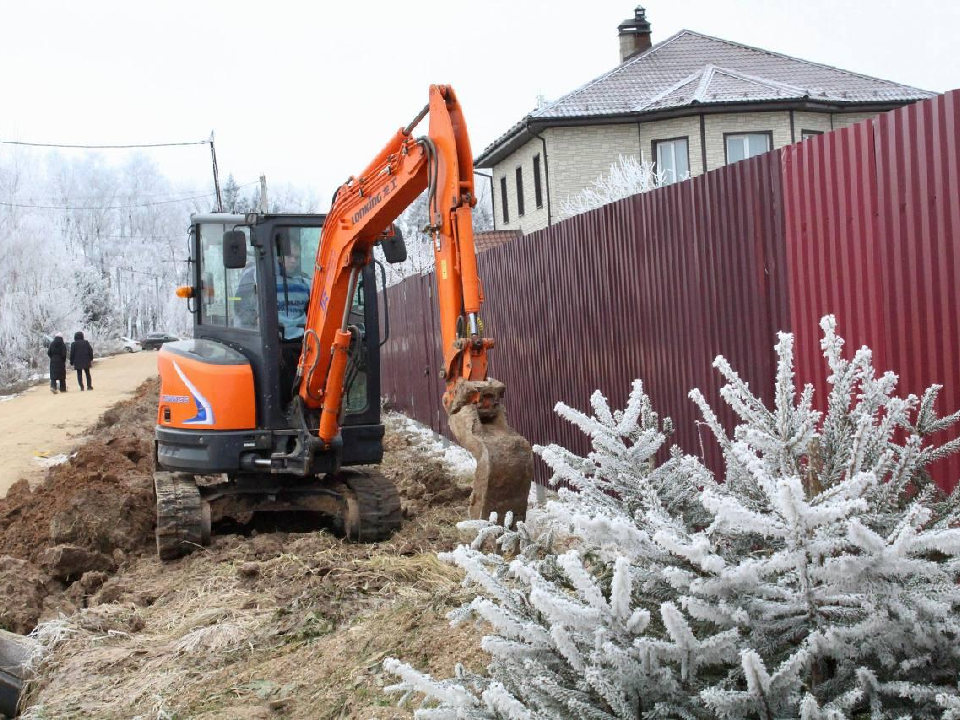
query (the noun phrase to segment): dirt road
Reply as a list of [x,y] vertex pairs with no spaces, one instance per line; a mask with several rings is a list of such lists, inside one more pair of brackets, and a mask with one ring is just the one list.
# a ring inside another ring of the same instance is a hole
[[51,456],[68,452],[83,440],[82,433],[106,410],[118,402],[129,397],[141,382],[157,373],[157,353],[148,351],[97,359],[91,372],[95,390],[80,393],[74,372],[68,368],[68,393],[53,395],[46,385],[38,386],[13,399],[0,403],[0,455],[3,459],[0,469],[0,497],[4,496],[11,485],[21,477],[40,480],[44,470],[38,462],[39,455]]

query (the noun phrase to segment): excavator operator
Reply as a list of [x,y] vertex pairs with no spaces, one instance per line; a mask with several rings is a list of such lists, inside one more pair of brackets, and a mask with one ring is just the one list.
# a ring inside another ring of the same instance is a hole
[[[296,340],[302,338],[306,321],[306,310],[309,300],[311,280],[301,271],[301,243],[298,236],[291,235],[289,252],[278,259],[275,276],[276,280],[278,325],[281,331],[283,340]],[[248,262],[241,275],[238,284],[239,303],[236,313],[237,322],[240,327],[256,327],[257,309],[257,286],[256,267],[253,262]]]
[[306,311],[310,295],[310,279],[301,271],[301,245],[299,237],[291,235],[290,252],[284,255],[277,274],[277,305],[279,325],[282,329],[284,341],[302,338],[306,321]]

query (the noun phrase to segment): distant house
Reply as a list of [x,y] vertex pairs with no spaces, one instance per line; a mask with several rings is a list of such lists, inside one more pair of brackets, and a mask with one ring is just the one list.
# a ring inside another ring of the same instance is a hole
[[685,30],[651,47],[651,27],[641,6],[636,8],[634,17],[618,26],[621,65],[566,95],[531,112],[490,145],[475,160],[476,167],[492,169],[495,229],[528,233],[559,221],[559,203],[582,190],[625,154],[654,162],[670,181],[697,174],[936,95],[927,91]]

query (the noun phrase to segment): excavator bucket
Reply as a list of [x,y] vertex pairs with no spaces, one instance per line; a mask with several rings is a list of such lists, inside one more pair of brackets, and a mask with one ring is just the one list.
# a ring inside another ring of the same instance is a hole
[[469,508],[470,518],[487,519],[491,512],[496,512],[501,522],[507,512],[511,511],[516,519],[524,519],[533,473],[533,456],[529,442],[509,426],[501,400],[505,389],[503,384],[495,380],[480,381],[463,381],[457,385],[453,400],[449,407],[449,425],[459,444],[468,450],[477,459],[477,468]]
[[17,717],[20,697],[24,684],[31,676],[31,661],[37,651],[37,643],[31,638],[0,630],[0,716]]

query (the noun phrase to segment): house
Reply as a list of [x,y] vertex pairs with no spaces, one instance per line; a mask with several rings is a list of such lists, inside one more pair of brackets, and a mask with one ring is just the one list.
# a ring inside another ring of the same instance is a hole
[[936,94],[924,90],[686,30],[651,46],[651,26],[642,7],[637,6],[634,16],[618,26],[621,65],[556,100],[532,111],[489,146],[475,160],[476,167],[492,170],[495,229],[528,233],[559,221],[559,203],[583,190],[624,154],[655,163],[668,183],[848,125]]

